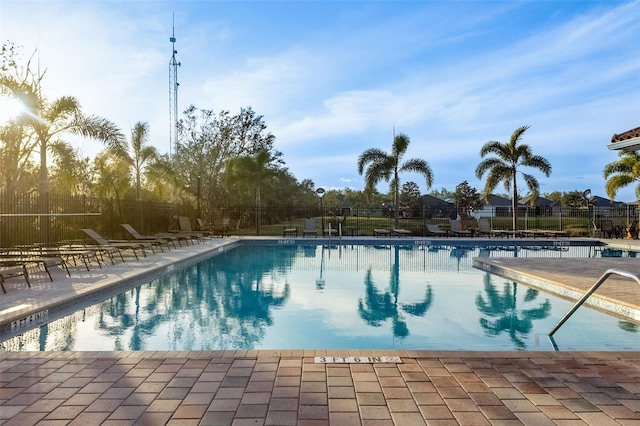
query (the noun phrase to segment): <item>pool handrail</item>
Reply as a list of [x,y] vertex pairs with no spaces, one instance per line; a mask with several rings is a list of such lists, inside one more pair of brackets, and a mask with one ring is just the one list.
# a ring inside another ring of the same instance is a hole
[[631,272],[615,269],[608,269],[603,274],[583,296],[580,300],[579,299],[548,334],[549,338],[553,340],[553,335],[569,318],[611,275],[618,275],[635,280],[640,285],[640,275]]

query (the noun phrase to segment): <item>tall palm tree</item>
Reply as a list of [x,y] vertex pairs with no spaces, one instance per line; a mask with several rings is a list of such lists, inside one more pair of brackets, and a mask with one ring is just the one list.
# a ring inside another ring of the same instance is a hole
[[530,146],[520,143],[523,135],[530,126],[522,126],[514,131],[508,143],[502,143],[498,141],[488,141],[481,149],[480,154],[483,158],[490,154],[495,154],[495,157],[490,157],[481,161],[476,170],[476,176],[481,180],[485,172],[489,171],[483,194],[485,200],[489,197],[499,183],[503,183],[506,190],[512,190],[512,223],[514,235],[517,229],[516,217],[517,213],[517,175],[521,173],[530,192],[536,199],[539,194],[539,182],[534,176],[520,171],[520,167],[531,167],[539,169],[547,178],[551,172],[551,165],[543,156],[533,155]]
[[381,180],[390,181],[390,189],[393,193],[394,197],[394,209],[395,227],[398,227],[398,203],[400,184],[399,173],[404,172],[414,172],[422,175],[426,178],[427,189],[431,187],[433,179],[433,174],[431,168],[425,160],[419,159],[410,159],[402,162],[402,159],[410,143],[410,139],[406,134],[400,133],[394,136],[391,154],[389,154],[377,148],[366,149],[358,158],[358,171],[361,176],[368,164],[365,175],[366,183],[366,191],[372,192],[376,184]]
[[110,146],[115,143],[122,142],[124,137],[119,128],[107,119],[95,116],[86,116],[82,114],[80,103],[75,97],[65,95],[50,102],[41,92],[41,82],[44,74],[36,75],[31,70],[27,70],[25,76],[14,76],[7,74],[0,76],[0,90],[13,96],[20,100],[25,108],[25,125],[31,128],[34,136],[32,145],[26,149],[30,151],[39,150],[40,156],[40,173],[39,191],[46,194],[49,190],[47,160],[47,154],[52,143],[59,140],[64,134],[73,134],[98,140],[103,142]]
[[636,197],[640,201],[640,151],[619,151],[620,160],[607,164],[604,169],[604,177],[607,181],[605,187],[608,195],[611,199],[615,199],[616,194],[621,188],[634,183],[638,183],[635,189]]
[[149,137],[149,125],[145,122],[138,122],[134,124],[131,133],[130,147],[123,141],[119,141],[112,145],[112,149],[115,154],[129,164],[133,171],[136,184],[136,200],[141,200],[140,192],[142,175],[149,164],[158,158],[158,153],[155,147],[148,145]]

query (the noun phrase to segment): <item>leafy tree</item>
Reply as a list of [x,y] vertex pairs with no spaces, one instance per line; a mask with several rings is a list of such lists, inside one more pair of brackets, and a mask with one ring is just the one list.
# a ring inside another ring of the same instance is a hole
[[[225,171],[228,161],[241,156],[255,157],[260,151],[264,151],[274,158],[274,162],[281,164],[280,153],[273,149],[275,137],[266,131],[267,127],[262,116],[257,115],[251,108],[243,108],[238,115],[231,115],[227,110],[215,115],[211,110],[199,109],[192,105],[184,111],[184,118],[179,121],[178,128],[180,142],[175,159],[175,165],[184,183],[194,188],[198,175],[202,180],[203,197],[210,202],[215,201],[217,206],[223,206],[231,200],[229,193],[222,185]],[[233,200],[238,201],[234,193]]]
[[54,161],[50,171],[51,175],[50,183],[52,188],[58,192],[62,192],[76,195],[79,194],[89,194],[93,183],[93,174],[94,170],[88,157],[82,158],[77,151],[68,142],[58,141],[51,144],[50,149],[55,153],[53,157]]
[[454,198],[455,194],[456,193],[450,191],[445,188],[441,188],[440,190],[432,190],[427,194],[434,197],[442,199],[447,199]]
[[398,205],[398,201],[400,186],[399,173],[406,172],[413,172],[421,174],[426,178],[427,189],[432,185],[433,175],[431,168],[425,160],[419,159],[410,159],[402,162],[402,159],[408,148],[410,141],[409,137],[401,132],[394,137],[391,154],[389,154],[377,148],[366,149],[358,158],[358,171],[361,176],[368,165],[365,175],[366,183],[366,190],[372,190],[380,180],[390,181],[390,191],[393,195],[393,199],[395,222],[395,227],[399,227]]
[[403,184],[399,196],[399,200],[400,208],[413,212],[418,208],[420,201],[421,193],[418,184],[410,181]]
[[122,207],[121,202],[124,197],[132,188],[130,171],[127,162],[115,155],[109,150],[101,152],[95,159],[94,163],[97,175],[97,179],[94,189],[97,196],[104,198],[115,198],[119,212],[122,216]]
[[457,206],[463,213],[466,217],[470,215],[471,211],[480,209],[482,206],[481,196],[480,195],[475,188],[471,187],[466,180],[456,186],[456,190],[454,194],[454,198]]
[[500,183],[503,183],[506,190],[512,192],[512,224],[514,234],[517,229],[516,222],[518,193],[517,182],[518,173],[522,174],[530,193],[537,197],[539,193],[539,182],[534,176],[520,171],[521,167],[532,167],[540,170],[547,178],[551,172],[551,165],[543,156],[533,155],[531,148],[527,145],[520,143],[525,132],[530,126],[522,126],[514,131],[508,143],[502,143],[498,141],[488,141],[481,149],[480,154],[483,158],[493,153],[495,157],[484,158],[476,168],[476,175],[480,180],[487,171],[488,175],[483,194],[486,200]]
[[568,208],[583,208],[587,206],[588,200],[584,192],[576,190],[564,192],[561,199],[561,203],[563,207]]
[[10,120],[4,125],[0,127],[0,181],[7,191],[12,192],[18,189],[26,190],[33,186],[37,180],[34,175],[35,170],[31,161],[29,147],[31,143],[29,135],[25,133],[25,128],[22,116]]
[[618,190],[629,185],[637,184],[635,190],[636,198],[640,201],[640,151],[620,151],[619,154],[620,159],[605,166],[603,174],[605,179],[607,179],[605,187],[607,194],[611,199],[615,199]]
[[552,201],[558,202],[562,202],[562,200],[563,192],[559,191],[554,191],[552,192],[543,194],[544,197]]

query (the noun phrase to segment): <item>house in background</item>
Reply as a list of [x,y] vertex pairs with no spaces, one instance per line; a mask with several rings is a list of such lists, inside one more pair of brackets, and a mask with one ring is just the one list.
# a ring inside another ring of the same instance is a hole
[[420,212],[419,216],[429,218],[451,218],[452,214],[454,219],[457,213],[455,204],[451,202],[429,195],[421,195],[419,206]]
[[[483,200],[483,204],[482,208],[473,212],[471,216],[475,218],[485,217],[502,216],[506,217],[511,216],[512,200],[507,198],[496,195],[491,195],[488,200]],[[526,206],[518,202],[517,207],[518,210],[522,209],[523,213]]]
[[559,211],[563,208],[559,201],[555,201],[539,196],[534,204],[532,206],[532,200],[533,196],[529,195],[519,200],[519,201],[524,207],[528,207],[528,214],[532,216],[542,216],[549,217],[554,215],[554,213]]

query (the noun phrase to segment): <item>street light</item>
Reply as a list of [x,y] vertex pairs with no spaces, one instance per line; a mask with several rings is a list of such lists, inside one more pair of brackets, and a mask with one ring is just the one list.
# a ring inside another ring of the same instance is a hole
[[321,217],[321,221],[322,231],[324,234],[324,217],[323,204],[322,200],[325,193],[325,190],[321,187],[316,190],[316,193],[320,199]]
[[201,176],[197,176],[197,212],[198,218],[202,218],[201,213]]
[[593,230],[592,226],[595,226],[595,213],[594,216],[593,221],[593,225],[589,223],[591,221],[590,212],[590,205],[589,201],[591,196],[591,189],[586,189],[582,194],[584,199],[585,199],[587,211],[587,225],[589,230],[589,234],[592,238],[593,234]]

